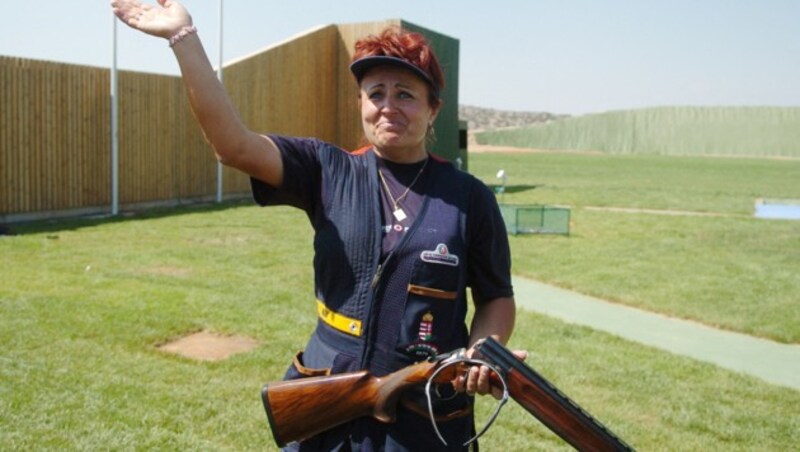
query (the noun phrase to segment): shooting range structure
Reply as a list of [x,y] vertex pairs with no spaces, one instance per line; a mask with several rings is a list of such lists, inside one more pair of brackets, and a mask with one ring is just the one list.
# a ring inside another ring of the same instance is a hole
[[[217,162],[191,112],[183,83],[178,76],[126,71],[117,71],[118,137],[117,158],[112,160],[111,69],[4,56],[0,56],[0,157],[0,224],[73,216],[110,214],[116,197],[122,211],[219,200]],[[378,32],[395,25],[424,34],[431,43],[445,70],[446,87],[442,93],[444,104],[435,122],[436,140],[430,151],[451,161],[461,158],[466,169],[466,155],[460,149],[458,111],[459,40],[399,19],[363,23],[324,25],[224,64],[220,77],[244,123],[255,132],[297,136],[312,136],[350,150],[362,147],[363,132],[357,101],[357,86],[348,68],[356,39]],[[223,168],[221,199],[250,197],[250,178],[234,169]],[[113,190],[112,166],[118,169],[118,189]]]
[[570,235],[570,208],[559,206],[506,204],[501,203],[500,208],[507,232],[514,235],[523,234],[551,234]]

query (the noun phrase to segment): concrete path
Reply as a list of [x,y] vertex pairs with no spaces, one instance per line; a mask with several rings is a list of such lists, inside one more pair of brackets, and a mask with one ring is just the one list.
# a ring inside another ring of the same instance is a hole
[[519,307],[572,323],[583,325],[647,345],[714,364],[727,369],[751,375],[771,383],[800,390],[800,346],[783,344],[742,334],[719,330],[693,322],[668,317],[621,305],[611,303],[521,277],[514,276],[513,280],[517,303]]

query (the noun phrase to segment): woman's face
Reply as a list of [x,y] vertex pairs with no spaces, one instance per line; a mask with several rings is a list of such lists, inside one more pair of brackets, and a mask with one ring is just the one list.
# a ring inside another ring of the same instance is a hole
[[410,71],[395,66],[378,66],[368,71],[362,79],[360,86],[360,103],[363,128],[367,139],[382,157],[401,162],[414,162],[423,159],[425,155],[425,140],[429,125],[433,122],[439,107],[433,108],[428,103],[429,89],[428,84]]

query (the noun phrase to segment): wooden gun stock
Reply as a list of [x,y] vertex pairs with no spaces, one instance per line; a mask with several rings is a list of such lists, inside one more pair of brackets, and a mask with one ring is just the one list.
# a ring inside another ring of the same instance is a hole
[[[394,422],[396,415],[397,403],[405,390],[413,386],[425,385],[433,376],[433,382],[439,384],[450,383],[469,366],[480,362],[463,358],[463,349],[449,354],[439,356],[404,368],[382,377],[375,377],[365,371],[277,382],[264,385],[262,397],[274,439],[280,448],[293,441],[301,441],[362,416],[371,416],[382,422]],[[495,386],[506,387],[511,397],[561,438],[580,451],[632,451],[633,449],[561,392],[547,380],[521,361],[500,343],[490,337],[475,347],[487,365],[493,366],[498,374],[490,374]]]
[[[293,441],[301,441],[362,416],[371,416],[382,422],[390,423],[395,420],[397,404],[403,392],[411,386],[424,385],[440,365],[442,359],[424,361],[404,368],[383,377],[375,377],[365,371],[277,382],[265,385],[262,391],[262,398],[274,439],[280,448]],[[437,382],[448,382],[454,380],[457,370],[455,365],[437,377]]]
[[[514,400],[543,423],[547,427],[579,451],[632,451],[632,448],[560,391],[552,384],[530,367],[518,359],[507,349],[493,338],[489,337],[476,348],[486,361],[496,366],[502,373],[507,385],[509,394]],[[501,378],[493,374],[491,378]]]

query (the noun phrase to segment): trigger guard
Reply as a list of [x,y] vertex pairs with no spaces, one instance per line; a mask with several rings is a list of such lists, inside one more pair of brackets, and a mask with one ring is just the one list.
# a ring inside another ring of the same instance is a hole
[[[454,399],[460,394],[451,386],[453,384],[449,385],[438,384],[434,386],[436,396],[438,400],[443,401],[449,401]],[[442,395],[440,389],[443,386],[451,388],[452,393],[447,396]]]
[[479,359],[467,358],[462,355],[458,355],[445,360],[442,366],[435,370],[426,383],[425,392],[428,405],[428,410],[433,428],[436,434],[445,446],[448,445],[438,428],[433,410],[433,401],[431,395],[431,389],[435,379],[441,371],[453,365],[464,363],[472,365],[486,366],[493,372],[498,375],[499,379],[502,384],[503,394],[490,418],[481,430],[473,437],[462,445],[465,447],[480,438],[489,428],[498,416],[501,409],[508,400],[509,394],[506,380],[498,368],[494,365]]

